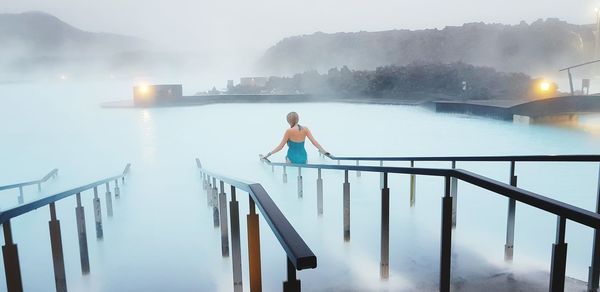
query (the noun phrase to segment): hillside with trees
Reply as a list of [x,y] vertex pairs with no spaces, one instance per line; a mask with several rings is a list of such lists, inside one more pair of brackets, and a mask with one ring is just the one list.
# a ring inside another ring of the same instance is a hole
[[266,51],[259,63],[261,69],[270,74],[290,74],[312,70],[324,72],[330,68],[345,66],[360,70],[367,69],[372,70],[380,66],[395,65],[406,65],[415,62],[434,62],[447,63],[462,62],[479,66],[485,66],[508,72],[524,72],[530,74],[538,74],[542,72],[555,72],[561,68],[593,58],[594,46],[594,25],[576,25],[555,19],[537,20],[530,24],[523,22],[517,25],[471,23],[460,26],[449,26],[442,29],[408,30],[397,30],[374,32],[335,33],[331,34],[318,32],[310,35],[295,36],[284,39]]

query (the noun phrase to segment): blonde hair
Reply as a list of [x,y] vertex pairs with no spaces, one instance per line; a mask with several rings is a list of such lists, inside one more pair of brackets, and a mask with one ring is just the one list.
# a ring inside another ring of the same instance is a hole
[[299,121],[299,115],[295,112],[292,112],[288,113],[286,118],[288,123],[289,123],[291,127],[295,126]]

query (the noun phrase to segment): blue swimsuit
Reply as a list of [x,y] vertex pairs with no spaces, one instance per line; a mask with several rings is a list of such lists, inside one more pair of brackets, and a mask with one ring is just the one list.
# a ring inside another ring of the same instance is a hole
[[[291,163],[296,164],[306,164],[307,162],[307,153],[304,147],[304,141],[300,142],[296,142],[289,140],[287,142],[288,147],[287,158]],[[299,130],[301,131],[302,129],[300,125],[298,125]]]

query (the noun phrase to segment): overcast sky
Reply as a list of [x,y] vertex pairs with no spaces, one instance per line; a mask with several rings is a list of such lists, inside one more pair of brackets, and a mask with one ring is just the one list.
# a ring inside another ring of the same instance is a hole
[[531,22],[539,18],[556,17],[577,24],[594,22],[594,8],[600,1],[580,0],[414,0],[309,0],[297,1],[275,0],[225,0],[213,1],[191,0],[107,0],[97,1],[75,0],[0,0],[0,11],[12,13],[34,10],[50,13],[77,27],[90,31],[128,34],[185,49],[244,49],[252,51],[263,50],[286,36],[312,33],[318,31],[328,32],[373,31],[395,29],[441,28],[445,26],[479,21],[515,24],[522,20]]

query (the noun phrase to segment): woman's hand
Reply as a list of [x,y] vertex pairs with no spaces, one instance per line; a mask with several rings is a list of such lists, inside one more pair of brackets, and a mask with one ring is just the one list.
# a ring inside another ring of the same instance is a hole
[[259,158],[262,160],[266,160],[271,154],[270,152],[266,155],[259,154]]

